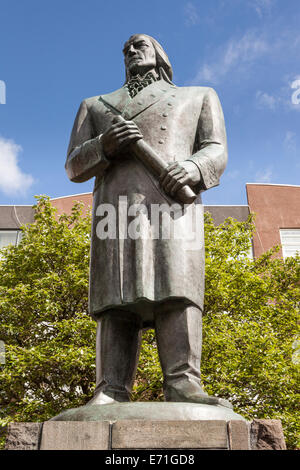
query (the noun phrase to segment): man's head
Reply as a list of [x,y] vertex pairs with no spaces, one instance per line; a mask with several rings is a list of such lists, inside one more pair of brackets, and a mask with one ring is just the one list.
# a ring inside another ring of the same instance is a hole
[[137,74],[143,76],[149,71],[155,69],[158,73],[160,67],[162,67],[171,81],[172,77],[172,68],[168,58],[165,52],[159,43],[153,38],[144,34],[137,34],[132,36],[131,36],[125,44],[123,49],[126,72],[126,77],[127,81],[131,77]]

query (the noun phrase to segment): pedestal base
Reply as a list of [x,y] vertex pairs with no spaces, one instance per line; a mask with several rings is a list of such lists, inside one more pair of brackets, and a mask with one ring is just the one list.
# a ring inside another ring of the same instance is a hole
[[111,451],[114,459],[114,451],[126,450],[148,450],[151,454],[153,449],[187,449],[189,453],[192,450],[212,449],[235,450],[286,449],[280,420],[255,420],[252,424],[241,420],[173,420],[127,419],[129,420],[105,421],[59,421],[51,420],[44,423],[10,423],[7,429],[6,450],[102,450]]
[[107,421],[49,421],[44,424],[42,433],[40,449],[45,450],[109,450],[113,451],[128,450],[179,449],[206,449],[219,450],[240,449],[250,450],[249,426],[245,421],[201,420],[144,420],[131,419],[129,420],[119,420],[112,423]]
[[9,423],[5,449],[20,450],[123,450],[182,449],[242,450],[259,449],[284,449],[285,445],[280,421],[274,420],[256,420],[251,424],[227,407],[201,404],[185,403],[135,402],[137,403],[121,403],[105,405],[90,405],[68,410],[44,423]]

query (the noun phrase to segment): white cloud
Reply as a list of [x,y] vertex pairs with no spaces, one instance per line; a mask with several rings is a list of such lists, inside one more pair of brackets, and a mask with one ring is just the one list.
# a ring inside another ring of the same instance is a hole
[[217,83],[218,81],[238,67],[252,64],[256,60],[266,54],[270,50],[270,46],[262,36],[258,36],[256,32],[252,31],[248,31],[240,39],[230,39],[226,46],[217,52],[217,53],[209,63],[205,63],[200,69],[192,81],[192,84],[201,84],[202,81],[208,81],[212,83]]
[[268,168],[260,170],[255,174],[255,182],[260,183],[270,183],[272,179],[273,175],[273,172],[271,168]]
[[259,108],[265,108],[273,110],[275,109],[277,103],[277,99],[273,96],[268,94],[261,91],[257,91],[256,96],[256,103]]
[[239,170],[230,170],[232,171],[227,171],[225,174],[225,175],[228,179],[233,180],[237,179],[240,175],[240,174]]
[[284,141],[283,144],[285,150],[289,153],[295,154],[297,151],[297,146],[296,133],[292,131],[287,131],[285,135]]
[[295,87],[298,81],[300,82],[300,75],[294,75],[290,74],[283,77],[284,84],[278,91],[276,95],[276,103],[282,105],[286,111],[296,111],[300,112],[300,102],[298,102],[298,98],[300,98],[300,84],[297,89]]
[[18,160],[18,156],[23,147],[18,145],[12,140],[8,140],[0,137],[0,191],[9,196],[24,195],[33,183],[33,178],[31,175],[23,173],[19,166]]
[[209,59],[200,66],[193,79],[188,81],[187,85],[202,85],[208,82],[209,85],[216,84],[227,79],[237,78],[239,82],[244,81],[249,84],[251,71],[256,73],[258,64],[263,67],[267,64],[279,74],[281,65],[285,61],[289,61],[294,69],[295,58],[300,54],[300,35],[298,30],[292,29],[285,31],[279,31],[276,35],[270,29],[262,30],[254,29],[246,31],[241,37],[232,37],[224,44],[217,48],[210,47],[208,51],[209,55]]
[[192,2],[187,2],[185,5],[184,9],[185,21],[186,25],[188,26],[197,24],[199,21],[199,16],[196,8]]
[[272,95],[268,93],[264,92],[260,90],[256,92],[255,99],[255,103],[257,107],[263,109],[269,109],[274,110],[280,106],[287,111],[296,111],[300,112],[300,75],[292,76],[291,75],[283,77],[284,85],[276,90]]
[[262,18],[265,14],[269,14],[273,6],[276,2],[276,0],[251,0],[247,3],[250,7],[254,8],[259,17]]

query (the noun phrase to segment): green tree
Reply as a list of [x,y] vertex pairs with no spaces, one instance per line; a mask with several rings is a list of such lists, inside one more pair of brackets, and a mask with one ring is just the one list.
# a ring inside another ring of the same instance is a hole
[[73,207],[71,215],[63,215],[57,218],[54,209],[47,198],[40,198],[36,208],[35,223],[23,228],[23,236],[21,242],[17,247],[9,246],[2,251],[2,258],[0,262],[0,337],[6,344],[6,363],[0,370],[0,417],[4,424],[7,420],[22,421],[43,421],[56,414],[63,408],[82,405],[86,397],[91,395],[94,383],[95,357],[95,322],[91,320],[87,312],[88,273],[90,238],[90,215],[82,217],[82,209],[78,203]]
[[[91,397],[95,383],[95,322],[90,319],[87,309],[90,216],[82,216],[80,204],[75,205],[70,216],[58,216],[46,197],[39,199],[36,209],[35,223],[23,229],[23,237],[19,246],[3,249],[0,265],[0,339],[6,343],[6,364],[0,367],[0,421],[3,425],[10,421],[43,421],[57,414],[63,409],[82,405]],[[207,392],[230,400],[237,412],[248,418],[277,418],[282,420],[289,448],[297,447],[297,398],[296,391],[299,387],[299,369],[296,351],[298,328],[300,268],[299,258],[273,259],[273,249],[254,261],[248,256],[254,225],[251,217],[245,224],[229,218],[221,226],[215,227],[210,216],[205,214],[206,267],[206,290],[203,325],[202,381]],[[145,334],[132,400],[162,400],[162,377],[153,330],[148,330]]]
[[281,419],[288,444],[291,448],[299,446],[299,384],[299,366],[295,358],[294,344],[299,334],[300,278],[300,258],[277,259],[272,256],[278,248],[274,248],[255,260],[248,258],[251,238],[255,229],[252,217],[245,224],[229,218],[220,227],[215,227],[210,216],[206,214],[205,232],[206,248],[206,289],[203,331],[203,382],[208,393],[228,398],[233,404],[236,411],[248,419],[259,418]]

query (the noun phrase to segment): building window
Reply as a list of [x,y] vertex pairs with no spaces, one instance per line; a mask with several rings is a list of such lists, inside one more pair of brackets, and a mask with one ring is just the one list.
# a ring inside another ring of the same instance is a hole
[[283,257],[284,259],[288,257],[294,257],[298,251],[299,255],[300,253],[300,229],[281,229],[280,232],[281,243],[282,247]]
[[22,232],[19,230],[0,230],[0,250],[10,244],[12,244],[16,246],[20,241],[21,240]]

